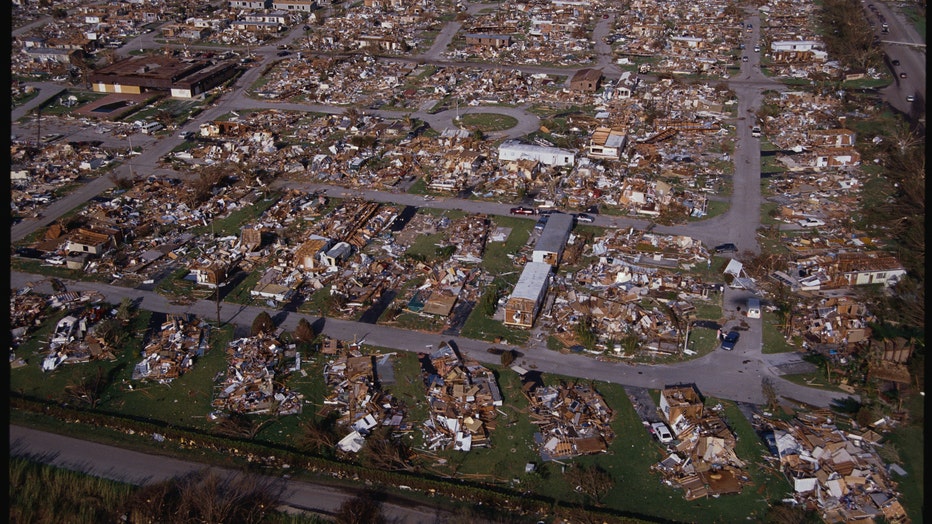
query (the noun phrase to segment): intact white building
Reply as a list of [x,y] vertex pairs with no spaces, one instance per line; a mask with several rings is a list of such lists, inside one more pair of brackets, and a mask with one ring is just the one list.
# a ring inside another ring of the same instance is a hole
[[522,143],[510,140],[502,143],[499,147],[499,160],[503,162],[506,161],[515,161],[525,159],[535,160],[545,165],[556,166],[573,165],[575,162],[575,154],[571,151],[554,147],[548,147]]

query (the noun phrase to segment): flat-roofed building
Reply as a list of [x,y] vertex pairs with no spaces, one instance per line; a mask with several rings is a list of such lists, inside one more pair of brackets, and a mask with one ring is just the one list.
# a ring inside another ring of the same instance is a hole
[[554,147],[548,147],[522,143],[512,140],[508,140],[499,145],[499,161],[516,161],[524,159],[535,160],[545,165],[556,166],[573,165],[575,162],[575,153],[571,151]]
[[560,213],[550,215],[540,237],[536,243],[532,255],[532,262],[545,263],[551,266],[557,266],[560,261],[567,241],[573,226],[573,219],[572,215]]
[[548,288],[552,266],[542,262],[528,262],[525,266],[519,279],[504,308],[504,324],[524,328],[531,328],[543,302]]

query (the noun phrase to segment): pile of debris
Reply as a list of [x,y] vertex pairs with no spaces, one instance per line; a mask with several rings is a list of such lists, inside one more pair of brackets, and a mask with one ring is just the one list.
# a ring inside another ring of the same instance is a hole
[[790,500],[810,508],[817,508],[826,523],[869,521],[879,518],[891,523],[906,524],[911,521],[898,499],[897,484],[891,477],[891,471],[905,476],[905,471],[895,464],[885,465],[876,451],[883,437],[874,430],[887,425],[889,419],[883,418],[870,429],[845,431],[836,427],[829,409],[797,414],[791,422],[755,416],[755,427],[770,438],[772,457],[766,457],[777,465],[794,490]]
[[263,333],[255,336],[238,339],[230,342],[227,348],[229,364],[225,377],[217,387],[220,391],[211,404],[215,409],[248,414],[270,414],[286,415],[300,413],[303,395],[291,391],[285,387],[281,376],[276,377],[276,370],[284,357],[284,348],[281,342],[271,335]]
[[345,452],[358,452],[362,447],[368,434],[377,426],[389,426],[400,432],[409,431],[410,427],[403,423],[405,408],[403,403],[389,393],[383,390],[381,386],[395,382],[391,359],[394,353],[364,355],[357,344],[343,345],[335,345],[331,342],[327,346],[339,352],[336,358],[325,365],[324,371],[325,381],[331,392],[324,400],[324,407],[320,414],[324,416],[333,410],[338,410],[340,417],[337,422],[345,428],[350,428],[350,432],[337,443],[337,448]]
[[750,482],[745,463],[735,454],[736,436],[717,412],[723,411],[721,404],[706,412],[703,400],[694,386],[675,386],[664,389],[661,393],[660,409],[676,439],[668,449],[670,453],[651,468],[663,476],[664,484],[681,487],[684,491],[684,498],[689,501],[708,496],[740,493],[744,485]]
[[197,358],[203,356],[209,349],[210,326],[191,314],[169,314],[161,326],[159,334],[153,337],[142,351],[143,360],[134,367],[132,380],[154,380],[160,383],[167,383],[183,374],[192,368]]
[[10,297],[10,312],[11,348],[17,347],[25,338],[27,334],[41,324],[45,317],[45,308],[47,300],[44,296],[31,292],[30,288],[26,287],[19,290],[12,290]]
[[569,383],[562,382],[557,386],[544,386],[539,379],[539,373],[530,373],[514,365],[512,369],[522,374],[522,390],[530,404],[529,409],[531,422],[539,427],[539,431],[534,434],[534,439],[538,446],[541,459],[547,461],[606,452],[615,435],[611,425],[614,413],[607,405],[599,392],[591,384]]
[[96,336],[94,330],[108,315],[109,311],[103,305],[95,305],[86,308],[74,314],[68,314],[58,322],[50,340],[49,352],[42,363],[42,371],[53,371],[64,363],[73,364],[105,359],[117,360],[113,350],[102,336]]
[[445,341],[438,350],[430,354],[418,353],[430,408],[429,418],[423,426],[425,444],[430,450],[449,449],[468,451],[473,447],[490,447],[490,432],[494,430],[498,406],[502,406],[502,396],[493,373],[475,360],[465,360]]

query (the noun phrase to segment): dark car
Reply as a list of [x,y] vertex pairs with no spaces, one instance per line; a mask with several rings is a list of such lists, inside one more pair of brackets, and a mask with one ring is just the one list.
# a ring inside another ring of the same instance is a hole
[[513,215],[533,215],[536,213],[534,209],[521,206],[511,208],[510,213]]
[[290,55],[290,52],[286,50],[282,50],[284,51],[279,51],[276,56],[283,57]]
[[900,61],[897,59],[895,59],[891,62],[893,66],[900,66]]
[[732,253],[737,252],[737,248],[735,244],[731,243],[726,243],[715,246],[714,250],[716,254],[725,253]]
[[721,347],[723,350],[730,351],[734,349],[740,335],[737,331],[730,331],[724,338],[721,344]]

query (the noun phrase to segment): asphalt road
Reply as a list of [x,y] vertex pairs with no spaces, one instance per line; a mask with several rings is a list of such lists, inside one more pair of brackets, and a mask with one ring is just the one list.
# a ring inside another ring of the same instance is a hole
[[[10,456],[41,456],[45,463],[67,469],[87,473],[95,476],[142,486],[153,484],[202,470],[207,466],[203,464],[150,453],[143,453],[18,426],[9,425]],[[337,512],[345,501],[352,499],[356,495],[349,491],[326,485],[275,477],[261,476],[261,480],[281,490],[281,501],[285,509],[309,511],[331,515]],[[442,522],[451,514],[417,503],[401,501],[398,497],[391,497],[381,503],[382,514],[388,521],[403,524],[421,524]],[[234,477],[243,473],[224,468],[210,467],[214,472],[222,476]]]
[[[751,329],[742,333],[742,338],[734,351],[715,351],[701,358],[674,364],[642,365],[601,361],[585,355],[553,351],[540,346],[522,347],[460,337],[446,337],[384,326],[329,318],[323,319],[323,333],[336,339],[353,340],[401,351],[423,352],[429,346],[437,347],[444,340],[450,341],[466,355],[484,363],[500,364],[500,358],[485,351],[490,346],[513,348],[525,353],[516,363],[528,369],[620,384],[659,389],[671,384],[695,383],[705,395],[758,404],[766,403],[760,384],[763,377],[770,377],[780,395],[816,406],[829,406],[833,401],[849,395],[797,385],[779,377],[786,368],[805,365],[799,353],[763,354],[761,319],[747,319],[739,314],[736,307],[743,307],[750,292],[726,289],[726,314],[730,319],[726,326],[736,325],[744,318]],[[148,310],[170,313],[187,313],[214,320],[217,315],[216,302],[204,299],[187,305],[172,304],[164,297],[155,292],[104,284],[63,280],[69,291],[99,291],[110,303],[119,303],[125,298],[139,301],[138,307]],[[267,311],[276,321],[276,325],[288,331],[295,331],[300,318],[307,318],[312,324],[319,321],[316,317],[256,306],[222,303],[220,313],[221,321],[249,328],[260,311]],[[36,283],[33,289],[38,292],[51,293],[51,284],[42,277],[14,271],[11,275],[11,288],[18,289],[31,282]]]

